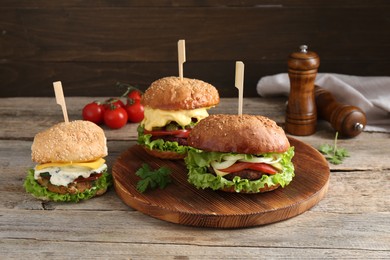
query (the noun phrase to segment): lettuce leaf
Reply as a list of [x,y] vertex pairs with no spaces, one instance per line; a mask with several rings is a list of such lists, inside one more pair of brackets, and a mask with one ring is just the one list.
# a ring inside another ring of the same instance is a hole
[[112,175],[105,171],[100,178],[95,181],[94,187],[85,191],[81,193],[71,194],[60,194],[49,191],[46,187],[41,186],[34,178],[34,169],[29,169],[28,173],[23,185],[26,191],[31,194],[35,197],[39,199],[56,201],[57,202],[78,202],[81,200],[86,200],[96,196],[97,191],[107,188],[112,185]]
[[138,133],[138,143],[144,146],[145,146],[151,150],[155,149],[155,150],[175,152],[181,154],[186,154],[189,149],[189,147],[187,146],[179,145],[178,142],[165,141],[162,139],[151,140],[152,135],[148,134],[144,134],[144,129],[140,124],[137,129]]
[[[221,176],[212,174],[208,172],[208,168],[213,160],[221,161],[223,156],[227,155],[227,153],[215,152],[204,152],[200,150],[194,149],[189,150],[187,157],[185,159],[188,171],[188,181],[199,189],[210,188],[214,190],[218,190],[222,188],[229,188],[234,187],[235,192],[239,192],[243,191],[249,193],[254,193],[267,184],[267,186],[272,186],[279,184],[283,187],[289,184],[294,176],[294,166],[291,160],[294,155],[294,147],[290,147],[289,150],[282,154],[280,162],[283,167],[282,172],[272,175],[263,175],[260,179],[256,180],[241,179],[239,176],[234,177],[233,180],[228,180]],[[271,153],[261,155],[265,157],[274,155]],[[231,153],[229,154],[233,155],[235,154]]]

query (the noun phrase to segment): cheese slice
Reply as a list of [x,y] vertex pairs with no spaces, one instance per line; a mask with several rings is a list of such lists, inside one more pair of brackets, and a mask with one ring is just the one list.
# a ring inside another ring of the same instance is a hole
[[61,167],[57,166],[48,167],[40,170],[35,169],[34,176],[35,179],[39,179],[42,172],[43,173],[47,173],[51,176],[49,180],[51,184],[59,186],[66,186],[73,181],[79,177],[87,178],[91,176],[91,174],[95,173],[101,173],[107,169],[107,164],[102,164],[99,168],[91,169],[87,167],[70,164],[72,165],[62,166]]
[[96,169],[102,166],[105,162],[105,160],[101,158],[95,161],[88,162],[70,163],[72,162],[66,163],[48,163],[36,165],[35,168],[37,170],[41,170],[50,167],[60,167],[73,166],[77,166],[86,167],[92,169]]
[[144,107],[144,118],[141,124],[146,130],[151,131],[153,127],[162,127],[166,125],[170,122],[173,121],[177,122],[180,126],[185,126],[191,124],[192,118],[196,118],[199,121],[205,118],[209,115],[207,111],[208,108],[201,108],[190,110],[169,110],[153,109],[149,107]]

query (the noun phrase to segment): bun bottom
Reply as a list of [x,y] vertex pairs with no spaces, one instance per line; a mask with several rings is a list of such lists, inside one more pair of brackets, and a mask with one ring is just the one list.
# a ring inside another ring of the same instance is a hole
[[266,183],[265,185],[262,189],[261,187],[258,192],[246,192],[243,190],[239,192],[236,192],[233,186],[231,187],[219,189],[222,191],[225,192],[235,193],[252,194],[268,192],[276,189],[280,187],[280,184],[277,184],[269,187]]
[[[106,193],[107,192],[107,188],[102,188],[98,190],[97,190],[95,195],[94,195],[87,199],[91,199],[95,197],[98,197]],[[49,197],[39,196],[34,195],[36,194],[31,193],[31,195],[37,199],[44,201],[53,201],[53,199]],[[60,194],[59,192],[58,194]],[[56,201],[55,199],[54,201]]]
[[175,160],[180,160],[185,158],[187,154],[181,154],[174,152],[168,151],[152,150],[144,146],[141,147],[150,155],[157,158]]

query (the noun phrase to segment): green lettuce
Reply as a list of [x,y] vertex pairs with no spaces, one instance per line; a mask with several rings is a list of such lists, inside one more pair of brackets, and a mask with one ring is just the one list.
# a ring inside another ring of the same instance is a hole
[[150,134],[144,134],[144,129],[140,124],[137,129],[138,133],[138,144],[142,145],[150,149],[151,150],[155,149],[155,150],[175,152],[179,154],[186,154],[189,149],[189,147],[187,146],[179,145],[178,142],[165,141],[162,139],[151,140],[152,135]]
[[100,178],[96,180],[93,187],[81,193],[71,194],[60,194],[49,191],[46,187],[41,186],[34,178],[34,169],[29,169],[28,173],[23,185],[26,191],[31,194],[35,197],[39,199],[56,201],[57,202],[78,202],[81,200],[86,200],[96,196],[97,191],[105,189],[112,185],[112,175],[105,171]]
[[[212,161],[221,161],[223,156],[225,156],[230,153],[212,152],[205,152],[200,150],[194,149],[189,150],[187,157],[185,159],[188,171],[188,181],[199,189],[210,188],[214,190],[218,190],[224,188],[229,188],[234,187],[235,192],[239,192],[243,191],[249,193],[256,193],[267,184],[268,187],[280,184],[282,188],[290,183],[294,176],[294,166],[291,160],[294,155],[294,147],[290,147],[287,151],[282,154],[282,158],[279,162],[282,166],[282,171],[273,175],[263,175],[259,180],[253,180],[243,179],[238,176],[234,177],[233,180],[228,180],[221,176],[212,174],[207,171]],[[264,157],[273,156],[272,152],[267,154],[263,154]],[[232,152],[230,155],[234,155]]]

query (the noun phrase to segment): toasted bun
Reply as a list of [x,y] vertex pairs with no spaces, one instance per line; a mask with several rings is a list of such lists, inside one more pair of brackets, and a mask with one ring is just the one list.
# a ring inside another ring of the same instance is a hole
[[146,147],[142,146],[144,149],[148,154],[158,158],[164,159],[177,160],[184,159],[186,156],[186,154],[180,154],[175,152],[169,151],[152,150]]
[[217,89],[210,84],[200,80],[184,78],[182,80],[178,77],[167,77],[154,81],[151,85],[144,93],[141,101],[144,106],[148,106],[154,109],[171,110],[190,110],[198,108],[209,107],[217,105],[219,102],[219,95]]
[[212,115],[200,121],[192,130],[188,138],[188,145],[206,151],[231,152],[249,154],[259,154],[271,152],[283,152],[287,151],[290,145],[283,129],[277,125],[274,121],[266,117],[250,115]]
[[37,134],[34,139],[31,149],[32,149],[32,160],[38,163],[61,162],[83,162],[96,160],[107,155],[106,138],[104,132],[100,127],[93,123],[88,121],[77,120],[67,123],[64,122],[57,124],[46,130]]
[[[268,186],[266,183],[265,185],[262,189],[261,187],[258,192],[255,193],[262,193],[271,191],[276,189],[280,187],[280,184],[278,184],[268,187]],[[230,187],[228,188],[225,187],[220,189],[220,190],[226,192],[236,193],[234,187]],[[246,191],[242,190],[238,193],[250,193],[248,192],[244,192]]]

